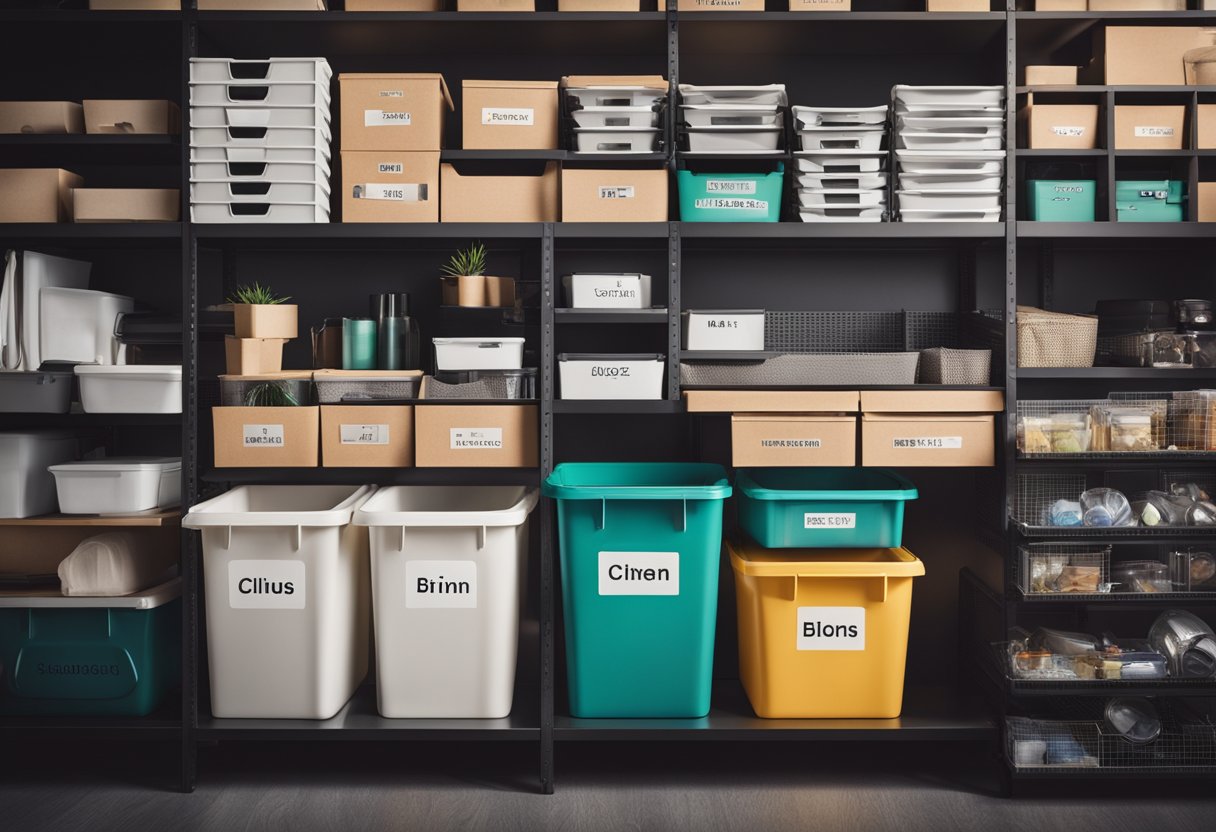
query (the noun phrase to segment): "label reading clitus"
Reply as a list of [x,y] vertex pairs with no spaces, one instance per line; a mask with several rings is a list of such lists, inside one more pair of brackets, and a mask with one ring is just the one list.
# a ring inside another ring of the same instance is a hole
[[232,560],[228,565],[229,606],[233,609],[254,609],[301,610],[306,608],[306,566],[302,560],[268,560]]

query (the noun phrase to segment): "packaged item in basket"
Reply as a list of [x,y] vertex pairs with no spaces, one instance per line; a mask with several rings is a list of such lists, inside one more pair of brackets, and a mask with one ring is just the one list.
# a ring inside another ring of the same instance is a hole
[[1156,561],[1128,561],[1116,564],[1113,568],[1112,577],[1117,592],[1143,593],[1158,593],[1171,591],[1172,587],[1169,568],[1166,564]]
[[1190,591],[1200,592],[1209,591],[1216,591],[1216,559],[1210,552],[1181,550],[1170,553],[1171,584],[1174,590],[1183,592]]
[[1049,431],[1050,444],[1052,453],[1083,453],[1090,450],[1091,428],[1089,417],[1084,414],[1062,413],[1052,415]]
[[1022,416],[1018,418],[1017,434],[1018,450],[1024,454],[1040,454],[1052,452],[1050,434],[1052,421],[1049,417],[1027,416]]
[[[1031,592],[1055,592],[1061,572],[1068,563],[1069,559],[1068,555],[1047,554],[1045,555],[1032,555],[1029,562],[1031,579]],[[1080,519],[1078,506],[1077,520]]]
[[1049,512],[1048,525],[1062,527],[1081,526],[1083,521],[1083,511],[1079,502],[1062,499],[1056,501],[1050,508]]
[[1154,440],[1151,414],[1147,411],[1131,408],[1107,410],[1107,422],[1109,426],[1110,450],[1116,452],[1137,452],[1159,450],[1158,445]]
[[1130,504],[1125,495],[1116,490],[1107,488],[1095,488],[1084,492],[1081,496],[1080,502],[1083,513],[1083,525],[1093,527],[1132,526],[1136,523]]
[[1070,593],[1098,593],[1101,581],[1101,568],[1097,566],[1083,566],[1065,565],[1061,570],[1056,582],[1056,591]]

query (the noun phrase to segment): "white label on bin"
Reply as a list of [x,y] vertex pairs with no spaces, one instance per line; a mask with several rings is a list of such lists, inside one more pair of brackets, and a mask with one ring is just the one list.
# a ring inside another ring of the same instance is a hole
[[1134,126],[1134,137],[1139,138],[1171,138],[1175,136],[1175,128],[1170,126]]
[[350,424],[340,424],[340,443],[344,445],[389,445],[390,437],[389,424],[372,424],[368,425]]
[[285,435],[284,426],[280,424],[245,424],[243,428],[243,446],[247,448],[256,448],[265,447],[280,448],[285,446]]
[[599,186],[599,198],[602,200],[612,200],[631,199],[635,198],[635,190],[634,186],[625,185],[617,186],[602,186]]
[[403,163],[397,162],[382,162],[377,165],[378,172],[384,174],[403,174]]
[[477,607],[477,564],[473,561],[437,561],[412,561],[406,563],[406,592],[405,607],[411,609],[430,609],[443,608],[472,609]]
[[531,108],[517,108],[483,107],[482,112],[482,125],[507,126],[535,126],[535,110]]
[[377,109],[366,109],[364,113],[364,127],[387,126],[411,126],[411,113],[404,111],[389,111]]
[[804,513],[804,529],[856,529],[856,513]]
[[495,450],[504,448],[502,428],[490,428],[450,428],[450,449],[455,450],[477,449],[484,450]]
[[865,625],[866,611],[864,607],[798,607],[797,612],[797,651],[865,651]]
[[737,198],[713,197],[709,198],[702,198],[694,200],[694,204],[697,209],[720,210],[768,211],[769,203],[765,200]]
[[710,179],[705,181],[706,192],[712,194],[756,194],[757,183],[753,180],[722,180]]
[[945,436],[943,437],[893,437],[892,442],[892,449],[940,450],[953,449],[951,450],[963,449],[963,436]]
[[761,448],[770,449],[819,449],[823,447],[821,439],[815,438],[795,439],[763,438],[758,441]]
[[1086,132],[1086,128],[1082,126],[1074,126],[1058,125],[1051,127],[1051,133],[1057,136],[1078,138],[1084,136]]
[[228,565],[230,607],[234,609],[306,609],[306,564],[300,560],[233,560]]
[[621,552],[601,551],[598,555],[598,595],[603,596],[679,596],[679,552]]
[[417,185],[387,184],[380,184],[371,183],[357,186],[353,189],[352,194],[355,199],[386,201],[416,202],[425,199],[422,193],[422,186]]

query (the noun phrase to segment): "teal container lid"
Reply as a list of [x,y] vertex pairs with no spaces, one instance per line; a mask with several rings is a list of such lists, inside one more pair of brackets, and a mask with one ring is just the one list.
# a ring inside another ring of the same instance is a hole
[[918,499],[918,491],[911,482],[893,471],[873,468],[766,468],[762,469],[741,469],[736,472],[736,484],[743,494],[752,499],[760,500],[904,501]]
[[696,500],[725,499],[731,495],[732,489],[725,469],[720,465],[708,463],[564,463],[557,466],[543,484],[543,493],[549,497],[571,500],[627,499],[642,500],[690,499]]

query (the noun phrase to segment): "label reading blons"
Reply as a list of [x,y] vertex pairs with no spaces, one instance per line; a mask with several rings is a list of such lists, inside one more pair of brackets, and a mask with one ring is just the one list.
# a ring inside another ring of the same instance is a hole
[[954,450],[963,449],[963,436],[947,436],[945,437],[893,437],[892,442],[892,449]]
[[306,609],[306,568],[303,560],[233,560],[228,563],[229,606],[233,609]]
[[411,113],[403,111],[390,111],[375,109],[364,110],[364,127],[387,126],[409,126],[411,122]]
[[756,193],[757,182],[750,180],[722,180],[710,179],[705,181],[706,193],[715,194],[747,195]]
[[256,448],[265,447],[280,448],[285,446],[285,435],[284,426],[280,424],[245,424],[243,428],[243,446],[247,448]]
[[819,529],[823,530],[856,529],[856,513],[804,513],[804,529]]
[[800,651],[865,651],[865,625],[866,611],[864,607],[798,607],[797,612],[797,626],[796,649]]
[[679,596],[679,552],[622,552],[600,551],[598,555],[598,595],[603,596]]
[[390,440],[390,426],[386,424],[359,425],[355,424],[341,424],[340,429],[340,443],[344,445],[387,445]]
[[599,198],[603,200],[612,200],[631,199],[635,198],[635,188],[632,186],[599,186]]
[[450,428],[450,450],[495,450],[503,448],[503,428]]
[[477,607],[477,564],[473,561],[437,561],[412,561],[406,563],[406,592],[405,607],[411,609],[434,609],[439,608],[472,609]]
[[506,108],[486,107],[481,110],[482,125],[491,126],[535,126],[535,110],[531,108]]

